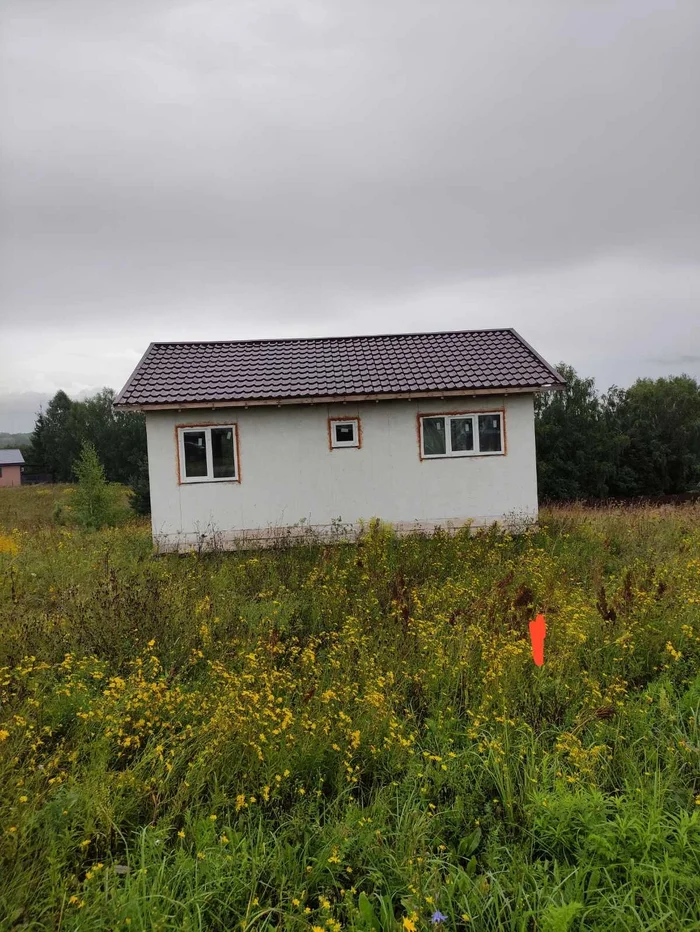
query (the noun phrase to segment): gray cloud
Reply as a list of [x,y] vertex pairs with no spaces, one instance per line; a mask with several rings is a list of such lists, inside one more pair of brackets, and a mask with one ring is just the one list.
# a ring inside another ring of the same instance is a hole
[[[150,338],[337,332],[514,323],[555,358],[576,358],[580,367],[605,379],[614,367],[580,346],[604,343],[621,374],[644,375],[662,340],[668,361],[700,348],[697,287],[700,264],[699,132],[695,116],[700,78],[700,5],[693,0],[578,0],[490,0],[316,2],[310,0],[100,1],[5,0],[0,55],[0,189],[3,237],[0,255],[3,330],[28,348],[21,366],[13,352],[0,387],[36,388],[61,378],[61,364],[32,362],[32,339],[92,338],[90,353],[117,346],[126,361]],[[80,362],[74,381],[98,385],[90,365]],[[114,381],[122,378],[122,368],[105,364]]]
[[651,357],[649,361],[666,366],[688,365],[696,368],[700,363],[700,355],[682,354],[678,354],[670,357]]

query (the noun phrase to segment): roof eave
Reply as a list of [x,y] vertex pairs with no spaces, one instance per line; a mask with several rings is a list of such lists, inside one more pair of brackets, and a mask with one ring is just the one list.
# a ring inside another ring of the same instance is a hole
[[298,397],[237,399],[233,400],[198,400],[155,403],[141,403],[115,402],[114,407],[122,410],[143,411],[195,409],[209,409],[239,407],[253,407],[324,404],[340,404],[364,402],[374,402],[423,398],[471,397],[493,395],[530,394],[563,388],[563,383],[550,383],[522,386],[497,386],[489,388],[462,388],[458,389],[402,392],[391,392],[341,395],[321,395]]

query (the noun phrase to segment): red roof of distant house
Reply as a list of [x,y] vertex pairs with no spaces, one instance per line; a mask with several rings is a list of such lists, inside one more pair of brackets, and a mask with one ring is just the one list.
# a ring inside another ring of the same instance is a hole
[[183,343],[152,343],[114,403],[121,408],[158,407],[324,401],[338,399],[417,396],[444,393],[540,390],[563,385],[562,377],[512,329],[486,330],[302,339]]

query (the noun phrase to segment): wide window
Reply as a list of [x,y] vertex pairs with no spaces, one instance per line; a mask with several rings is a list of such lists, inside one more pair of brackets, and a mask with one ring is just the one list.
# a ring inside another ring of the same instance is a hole
[[503,418],[501,412],[426,416],[420,418],[421,450],[423,458],[499,454],[504,453],[503,432]]
[[335,419],[330,419],[330,428],[331,448],[354,447],[359,447],[360,443],[359,432],[359,418],[345,420]]
[[231,480],[236,480],[238,475],[237,456],[237,439],[235,426],[185,427],[178,429],[178,434],[180,457],[180,478],[182,482],[193,482]]

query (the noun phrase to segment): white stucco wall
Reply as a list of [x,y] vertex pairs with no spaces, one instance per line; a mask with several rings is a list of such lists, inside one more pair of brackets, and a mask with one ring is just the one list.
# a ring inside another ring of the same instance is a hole
[[[202,534],[223,546],[303,523],[325,533],[335,521],[354,526],[375,517],[405,530],[472,523],[482,525],[537,517],[537,505],[533,397],[527,393],[501,397],[490,396],[355,404],[280,406],[151,412],[146,419],[154,538],[160,550],[183,549],[197,544]],[[421,460],[419,454],[417,414],[505,409],[506,455]],[[238,424],[240,482],[179,484],[176,426],[204,424]],[[329,449],[328,417],[361,418],[362,448]]]

